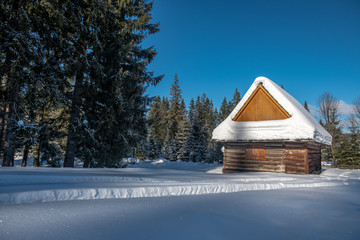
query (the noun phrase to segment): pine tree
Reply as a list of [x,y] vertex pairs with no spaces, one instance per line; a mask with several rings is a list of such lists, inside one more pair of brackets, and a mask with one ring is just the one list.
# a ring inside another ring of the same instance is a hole
[[18,145],[25,145],[23,165],[26,165],[26,157],[33,146],[35,153],[34,165],[39,166],[41,158],[55,167],[62,154],[61,149],[64,142],[64,132],[68,133],[64,166],[74,166],[74,157],[81,157],[90,166],[117,166],[119,159],[127,154],[132,148],[136,149],[146,136],[146,111],[150,99],[144,94],[147,86],[156,84],[162,77],[155,77],[146,68],[156,54],[155,48],[142,48],[142,41],[149,35],[157,32],[159,25],[150,23],[152,3],[145,0],[135,1],[49,1],[17,1],[9,0],[0,4],[1,9],[0,42],[1,58],[0,119],[3,126],[0,130],[0,146],[4,145],[3,137],[6,129],[6,146],[3,165],[11,165],[14,153]]
[[241,100],[240,93],[239,93],[237,88],[236,87],[232,100],[229,102],[228,107],[228,113],[229,115],[232,111],[240,101]]
[[167,123],[167,119],[169,108],[169,103],[166,97],[161,100],[160,96],[156,96],[149,109],[148,116],[148,124],[149,126],[148,137],[150,152],[149,157],[152,159],[161,157],[161,151],[163,148],[166,135],[166,127]]
[[44,24],[38,25],[38,19],[42,19],[45,14],[39,14],[39,10],[41,6],[39,2],[27,1],[17,1],[9,0],[0,4],[1,12],[1,21],[0,30],[1,40],[0,44],[1,58],[1,82],[2,110],[8,109],[8,114],[2,114],[2,122],[5,124],[1,131],[1,135],[3,135],[6,127],[6,133],[3,166],[9,166],[13,164],[14,151],[16,150],[16,133],[18,130],[18,121],[27,122],[23,119],[24,115],[22,112],[25,108],[23,105],[20,111],[19,104],[22,100],[24,94],[27,90],[26,83],[30,81],[39,81],[39,74],[38,70],[42,70],[42,76],[46,77],[46,73],[47,68],[41,69],[41,62],[44,58],[44,49],[49,49],[48,43],[43,41],[43,36],[40,31]]
[[358,124],[355,118],[356,117],[353,117],[349,119],[350,124],[349,129],[350,133],[346,133],[341,135],[339,139],[339,146],[336,153],[337,164],[340,165],[346,165],[350,166],[359,167],[360,165],[360,147],[359,128]]
[[[119,160],[138,148],[138,143],[146,139],[146,116],[147,106],[150,100],[144,93],[147,86],[157,84],[163,76],[154,77],[152,73],[147,71],[147,64],[151,62],[156,54],[155,48],[142,48],[141,44],[145,37],[158,31],[158,24],[149,23],[151,17],[150,12],[153,4],[146,1],[122,2],[107,2],[89,1],[90,8],[80,11],[81,18],[85,19],[87,24],[84,30],[84,38],[79,37],[79,53],[77,63],[85,63],[77,68],[78,75],[74,74],[75,78],[75,87],[73,92],[72,107],[70,118],[69,135],[64,166],[72,166],[75,155],[73,151],[77,148],[87,149],[87,143],[78,138],[86,135],[86,129],[93,133],[92,137],[94,137],[97,148],[85,150],[94,152],[90,166],[96,167],[119,167]],[[83,51],[82,44],[90,45],[92,51]],[[87,127],[81,125],[86,119]],[[78,96],[83,96],[79,101],[77,101]],[[77,89],[82,92],[76,94]]]
[[190,124],[192,124],[193,120],[194,122],[195,114],[195,102],[193,98],[191,98],[189,105],[188,119]]
[[182,122],[186,120],[186,109],[184,101],[182,97],[182,93],[180,88],[179,81],[177,74],[175,74],[174,81],[171,87],[170,92],[170,107],[167,118],[168,119],[167,132],[164,145],[165,149],[166,155],[170,160],[176,160],[176,156],[179,149],[181,147],[177,141],[176,137],[179,132],[179,127]]
[[189,133],[185,141],[183,146],[180,150],[180,156],[183,161],[201,162],[205,161],[206,153],[206,145],[207,145],[205,133],[203,131],[199,120],[197,116],[195,116],[191,124]]
[[226,97],[224,97],[224,98],[221,105],[219,115],[220,121],[221,121],[225,120],[228,115],[228,108],[229,110],[228,103]]
[[168,141],[174,140],[177,133],[180,122],[183,120],[184,116],[183,114],[185,109],[181,109],[185,107],[181,104],[183,100],[181,95],[182,93],[179,84],[179,80],[177,74],[175,74],[174,81],[171,87],[170,92],[170,109],[168,115],[169,122],[168,123],[168,137],[167,135]]
[[153,134],[153,137],[160,141],[163,140],[163,135],[164,135],[162,131],[163,130],[163,126],[161,123],[163,116],[161,112],[161,99],[158,95],[157,97],[155,97],[149,109],[148,116],[148,123],[151,133],[152,136]]
[[160,108],[160,112],[161,116],[160,123],[161,128],[159,131],[161,138],[162,146],[163,144],[164,146],[167,133],[167,128],[163,126],[168,126],[169,122],[168,115],[168,113],[170,109],[170,103],[168,98],[164,97],[163,98],[161,102]]
[[182,150],[188,137],[190,133],[190,122],[187,118],[186,115],[185,117],[180,124],[179,127],[176,137],[176,141],[178,149],[177,159],[182,159],[183,154],[182,151]]
[[151,159],[155,159],[160,157],[161,150],[162,148],[162,144],[155,136],[151,131],[151,129],[149,129],[147,141],[149,146],[149,149],[147,157]]
[[[95,3],[95,1],[81,2],[72,2],[67,6],[64,14],[68,16],[69,24],[66,32],[64,32],[64,39],[68,44],[73,43],[74,47],[72,48],[68,47],[69,54],[73,55],[73,61],[71,61],[70,68],[74,74],[71,77],[74,83],[72,92],[69,94],[71,102],[69,123],[65,156],[64,163],[64,167],[74,167],[74,162],[77,145],[79,144],[79,136],[84,135],[78,132],[81,127],[81,112],[83,109],[83,102],[86,76],[91,76],[89,73],[91,64],[88,60],[89,51],[87,51],[88,46],[95,47],[91,37],[93,36],[92,31],[97,29],[96,19],[91,17],[93,11],[95,14],[101,6]],[[72,11],[75,7],[76,11]]]

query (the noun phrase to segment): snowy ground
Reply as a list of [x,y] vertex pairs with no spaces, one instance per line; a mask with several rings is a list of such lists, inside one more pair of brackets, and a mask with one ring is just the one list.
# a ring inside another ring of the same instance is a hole
[[138,163],[122,169],[5,168],[0,168],[0,239],[241,239],[360,239],[360,171],[331,169],[325,171],[320,175],[298,175],[271,173],[259,173],[221,174],[221,166],[217,165],[184,163],[159,160]]

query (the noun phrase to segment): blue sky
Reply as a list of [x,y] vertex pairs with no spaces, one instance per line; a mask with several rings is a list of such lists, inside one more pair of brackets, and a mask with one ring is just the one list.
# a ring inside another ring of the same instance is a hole
[[283,84],[286,90],[301,103],[305,101],[314,106],[318,105],[318,98],[325,90],[331,93],[339,100],[345,101],[344,110],[360,93],[360,0],[325,0],[300,1],[288,0],[281,1],[251,0],[247,1],[181,0],[155,0],[152,15],[155,22],[160,22],[161,31],[146,40],[145,45],[154,45],[159,53],[148,69],[158,75],[165,74],[164,80],[155,87],[150,87],[147,93],[151,95],[169,96],[169,91],[175,72],[179,76],[180,84],[186,103],[204,93],[219,107],[224,97],[231,98],[236,87],[243,96],[257,76],[268,77],[279,85]]

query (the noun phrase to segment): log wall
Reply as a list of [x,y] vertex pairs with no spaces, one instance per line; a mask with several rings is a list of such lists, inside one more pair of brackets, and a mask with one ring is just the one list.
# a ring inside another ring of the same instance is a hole
[[308,142],[236,142],[230,143],[224,143],[224,152],[223,173],[250,171],[282,172],[287,173],[304,174],[313,173],[321,170],[321,145],[316,143]]

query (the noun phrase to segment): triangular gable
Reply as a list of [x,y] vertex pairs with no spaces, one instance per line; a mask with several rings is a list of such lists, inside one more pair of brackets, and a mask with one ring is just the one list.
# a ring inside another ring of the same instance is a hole
[[291,117],[287,112],[269,93],[263,86],[262,84],[259,84],[255,90],[248,99],[240,110],[233,119],[233,121],[241,122],[244,121],[256,121],[273,120],[277,120],[286,119]]
[[[262,77],[257,77],[243,97],[228,117],[214,129],[212,139],[216,141],[228,142],[245,141],[312,141],[323,144],[331,145],[332,137],[312,116],[300,103],[283,89],[269,79]],[[273,120],[258,120],[262,118],[252,116],[248,114],[259,106],[264,108],[257,111],[267,113],[270,107],[264,107],[268,103],[276,114],[269,118]],[[249,115],[249,119],[244,117]],[[254,118],[256,120],[249,120]]]

